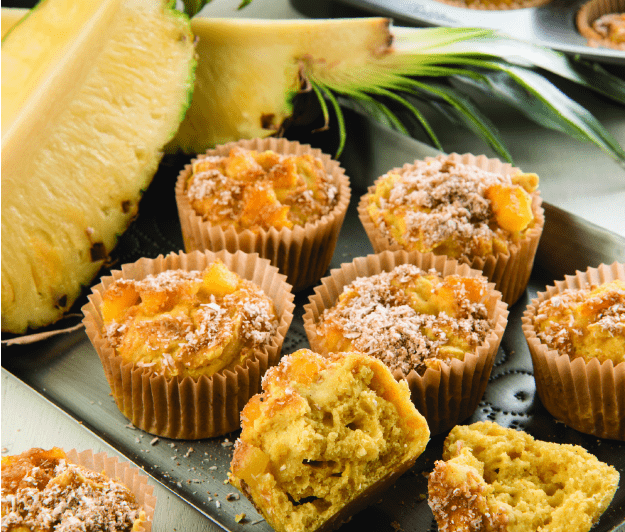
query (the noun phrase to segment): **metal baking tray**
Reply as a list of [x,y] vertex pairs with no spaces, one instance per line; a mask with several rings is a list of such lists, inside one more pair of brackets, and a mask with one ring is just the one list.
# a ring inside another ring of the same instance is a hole
[[[224,530],[235,532],[267,532],[272,530],[248,502],[225,482],[237,432],[213,439],[185,441],[156,438],[131,426],[115,405],[97,355],[82,330],[29,345],[3,347],[2,366],[20,380],[67,413],[70,417],[113,447]],[[625,257],[625,239],[595,226],[550,205],[546,205],[546,225],[527,292],[511,310],[508,326],[483,398],[476,411],[466,422],[492,420],[504,426],[524,430],[540,439],[581,445],[602,460],[615,466],[621,473],[620,485],[613,502],[592,532],[613,532],[625,525],[625,444],[584,435],[554,420],[536,396],[530,356],[521,329],[520,318],[527,303],[537,292],[566,273]],[[142,200],[139,216],[120,240],[114,255],[118,265],[136,260],[142,256],[153,257],[183,248],[173,191],[176,175],[189,158],[173,156],[164,159],[152,184]],[[340,529],[345,532],[367,529],[382,531],[436,531],[436,524],[427,503],[427,474],[441,456],[444,434],[432,438],[416,465],[399,479],[376,503],[361,512]],[[355,211],[357,200],[383,164],[391,167],[412,159],[432,154],[432,149],[411,139],[404,139],[406,150],[385,150],[390,160],[374,161],[370,153],[361,149],[368,130],[357,123],[350,131],[358,131],[360,135],[352,135],[342,161],[352,180],[352,202],[331,264],[332,268],[373,251]],[[303,307],[311,293],[312,289],[297,294],[295,316],[283,347],[284,355],[308,344],[302,322]],[[238,524],[234,518],[244,512],[247,517]]]
[[486,10],[457,7],[434,0],[337,0],[340,2],[374,14],[392,17],[397,25],[406,24],[425,26],[479,27],[499,30],[507,35],[564,52],[571,55],[579,55],[587,59],[601,62],[625,64],[625,52],[609,48],[597,48],[588,46],[587,41],[577,30],[575,19],[578,10],[586,0],[552,0],[543,6],[508,10]]

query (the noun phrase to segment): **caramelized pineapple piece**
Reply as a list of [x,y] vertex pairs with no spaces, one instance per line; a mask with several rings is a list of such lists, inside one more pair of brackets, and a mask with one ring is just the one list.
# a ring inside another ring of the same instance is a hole
[[262,176],[264,172],[262,167],[257,162],[255,158],[257,152],[252,150],[248,151],[237,149],[231,150],[229,158],[224,160],[224,175],[242,181],[252,181]]
[[106,290],[103,295],[102,307],[102,316],[105,322],[116,321],[120,321],[127,309],[136,304],[139,300],[139,294],[131,284],[117,284],[114,290]]
[[495,184],[489,187],[486,191],[485,196],[489,199],[498,224],[504,229],[511,232],[517,232],[522,231],[527,228],[534,218],[532,211],[532,198],[522,186],[508,186]]
[[258,224],[262,227],[274,227],[277,229],[284,227],[292,228],[293,224],[288,218],[290,206],[283,206],[279,203],[274,190],[268,187],[259,184],[258,186],[248,187],[245,192],[245,206],[241,214],[240,220],[241,226],[248,227]]
[[235,291],[239,284],[239,278],[236,273],[229,270],[224,263],[218,260],[212,263],[203,276],[203,291],[218,297],[222,297]]

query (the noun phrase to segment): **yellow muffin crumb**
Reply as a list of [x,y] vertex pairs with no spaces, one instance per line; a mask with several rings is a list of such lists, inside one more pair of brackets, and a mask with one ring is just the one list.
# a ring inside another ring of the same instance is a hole
[[2,457],[2,529],[17,532],[48,532],[64,530],[87,530],[91,532],[106,532],[113,530],[120,532],[132,532],[145,521],[145,512],[140,509],[133,494],[122,484],[78,465],[67,462],[65,452],[56,447],[49,450],[34,448],[19,455]]
[[239,364],[254,351],[270,344],[277,330],[278,321],[273,302],[259,287],[229,270],[222,261],[216,260],[203,271],[168,270],[155,275],[149,275],[140,280],[118,279],[104,291],[101,309],[104,325],[102,334],[124,360],[168,377],[211,375],[224,369],[229,369]]
[[345,288],[334,306],[325,310],[320,317],[315,330],[325,352],[348,351],[359,351],[380,359],[392,370],[399,370],[406,376],[412,369],[421,374],[429,367],[438,369],[441,361],[448,363],[453,359],[464,360],[465,354],[474,352],[477,346],[481,345],[492,328],[487,305],[490,293],[486,280],[480,277],[442,276],[435,271],[423,272],[413,264],[402,264],[390,271],[367,277],[360,277]]
[[232,149],[227,157],[211,156],[198,159],[193,162],[192,172],[186,184],[186,193],[192,207],[205,221],[223,228],[233,227],[239,230],[248,229],[253,231],[288,228],[316,221],[331,211],[338,203],[338,189],[324,168],[321,160],[309,154],[297,155],[282,155],[269,150],[260,152],[237,147]]
[[369,196],[367,211],[372,221],[387,238],[409,251],[431,252],[456,258],[464,257],[469,259],[502,253],[509,254],[510,246],[520,241],[535,222],[535,215],[532,209],[532,195],[538,188],[538,175],[529,173],[518,173],[512,176],[494,173],[449,159],[442,155],[430,160],[416,161],[413,165],[387,173],[378,180],[373,191]]
[[619,475],[615,468],[600,461],[580,446],[540,441],[523,432],[504,428],[492,422],[479,422],[471,425],[454,427],[444,442],[443,461],[437,461],[429,479],[429,502],[441,532],[480,531],[522,532],[539,530],[543,532],[587,532],[608,507],[618,487]]
[[625,282],[619,279],[597,286],[591,286],[578,290],[568,289],[540,303],[534,318],[534,328],[539,339],[550,348],[556,350],[561,354],[567,354],[571,359],[582,358],[587,362],[596,357],[601,363],[611,359],[615,365],[625,361]]
[[263,381],[264,393],[254,396],[243,409],[241,438],[237,440],[229,474],[230,482],[245,494],[273,528],[279,532],[312,532],[322,527],[329,530],[337,526],[410,467],[423,451],[429,438],[427,423],[412,404],[406,383],[396,381],[390,372],[380,361],[360,353],[334,354],[326,358],[304,348],[283,358],[279,366],[269,369]]

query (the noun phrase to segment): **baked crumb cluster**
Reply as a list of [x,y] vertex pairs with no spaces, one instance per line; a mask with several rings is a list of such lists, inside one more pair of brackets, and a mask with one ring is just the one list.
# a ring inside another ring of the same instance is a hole
[[[279,366],[269,369],[263,380],[263,393],[252,398],[242,411],[242,433],[236,444],[229,476],[230,482],[247,496],[275,530],[290,532],[312,532],[333,519],[347,506],[384,479],[391,479],[405,471],[423,451],[429,438],[427,423],[411,402],[408,388],[404,381],[397,382],[386,367],[378,361],[360,353],[341,353],[326,357],[303,349],[283,358]],[[331,529],[350,517],[349,513],[342,516]]]
[[273,302],[259,287],[229,270],[219,259],[202,271],[169,270],[138,280],[120,279],[111,284],[103,293],[102,312],[104,327],[102,333],[119,355],[127,361],[169,377],[211,375],[223,369],[230,369],[239,364],[255,350],[270,345],[279,325]]
[[224,228],[233,227],[237,229],[263,230],[287,228],[314,222],[330,212],[338,204],[338,189],[324,168],[321,160],[309,154],[297,155],[282,155],[269,150],[261,152],[237,147],[231,150],[228,157],[210,156],[194,161],[192,173],[186,185],[188,199],[194,210],[206,221]]
[[608,507],[618,487],[619,475],[615,468],[600,461],[580,446],[539,441],[524,432],[504,428],[492,422],[479,422],[471,425],[454,427],[444,442],[443,460],[436,461],[428,482],[428,501],[441,532],[484,530],[496,532],[556,531],[587,532]]
[[538,178],[537,174],[518,173],[512,176],[488,172],[477,167],[450,160],[442,155],[427,161],[417,161],[410,167],[388,173],[381,177],[369,198],[368,213],[371,219],[387,238],[399,244],[405,249],[446,255],[454,258],[484,256],[501,253],[508,254],[510,246],[521,239],[534,222],[531,194],[538,188]]
[[128,532],[134,530],[133,526],[144,519],[145,514],[140,509],[132,493],[123,485],[100,474],[66,461],[65,453],[58,447],[50,450],[32,449],[17,456],[2,457],[2,531],[18,530],[44,532],[74,532],[80,530],[86,532]]
[[439,369],[441,361],[448,363],[454,358],[463,360],[466,353],[474,352],[492,329],[486,304],[489,292],[486,281],[481,278],[471,278],[452,275],[443,278],[436,271],[424,272],[412,263],[396,266],[393,270],[368,277],[360,277],[345,288],[336,305],[324,311],[317,324],[316,331],[328,352],[345,351],[357,351],[379,358],[392,370],[399,370],[406,376],[412,369],[421,374],[429,367]]
[[561,354],[567,354],[572,359],[581,357],[588,362],[595,357],[601,362],[612,360],[615,365],[625,361],[625,281],[615,280],[608,283],[578,290],[568,289],[547,299],[539,304],[534,319],[534,328],[539,339],[550,348],[556,350]]

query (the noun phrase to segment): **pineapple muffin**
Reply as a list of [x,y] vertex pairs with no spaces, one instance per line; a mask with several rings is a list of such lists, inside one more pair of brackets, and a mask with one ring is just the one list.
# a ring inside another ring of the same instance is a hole
[[[73,462],[63,450],[55,447],[49,450],[33,448],[19,455],[2,457],[2,530],[35,530],[39,532],[48,532],[64,530],[86,530],[90,532],[108,532],[112,530],[119,532],[136,532],[151,529],[153,510],[149,505],[153,498],[148,493],[146,481],[130,483],[131,487],[136,484],[136,493],[117,479],[112,479],[101,469],[96,470]],[[108,470],[115,471],[114,467],[105,467],[105,462],[100,455],[97,464]],[[139,473],[133,468],[128,479],[138,477]],[[147,511],[139,501],[148,501]],[[119,470],[130,471],[127,466]],[[87,453],[93,462],[94,455]],[[81,457],[74,452],[76,459]]]
[[87,332],[100,356],[115,399],[122,413],[143,430],[162,436],[187,439],[213,436],[237,429],[239,412],[249,398],[258,391],[262,374],[279,360],[281,344],[292,319],[292,294],[282,275],[265,260],[240,252],[234,255],[224,252],[218,254],[202,253],[171,255],[153,260],[143,259],[116,272],[94,288],[89,304],[84,309]]
[[544,221],[536,174],[524,173],[498,161],[453,154],[429,158],[392,170],[380,177],[362,198],[359,207],[360,218],[376,252],[386,249],[403,249],[410,251],[431,252],[457,259],[483,271],[502,293],[504,301],[513,305],[526,287]]
[[246,496],[274,529],[279,532],[309,532],[334,529],[364,507],[385,488],[411,467],[425,448],[430,436],[427,423],[414,407],[406,384],[395,380],[389,370],[377,359],[358,353],[340,353],[325,357],[303,348],[284,358],[277,367],[270,369],[263,381],[263,393],[252,398],[242,412],[242,433],[236,443],[229,476],[230,482]]
[[617,263],[610,266],[602,265],[566,278],[538,295],[527,308],[523,317],[523,329],[532,357],[537,390],[542,402],[552,415],[575,429],[601,437],[625,440],[625,265]]
[[176,197],[186,251],[205,249],[254,252],[268,259],[285,274],[296,291],[316,283],[326,270],[331,259],[350,198],[349,182],[339,164],[323,153],[308,146],[282,139],[252,139],[219,146],[194,160],[180,172],[176,188]]
[[581,6],[576,15],[576,22],[577,28],[581,35],[585,37],[588,42],[588,46],[595,47],[603,47],[618,50],[625,50],[625,0],[590,0]]
[[482,10],[492,10],[494,11],[527,8],[536,7],[544,5],[550,2],[552,0],[437,0],[437,1],[457,7]]
[[324,279],[324,289],[319,289],[306,308],[304,322],[311,349],[324,354],[340,351],[357,351],[380,359],[399,380],[407,379],[416,406],[426,418],[433,434],[443,432],[471,414],[482,396],[507,320],[507,310],[499,292],[478,272],[445,257],[400,251],[369,256],[332,272],[334,276]]
[[522,532],[536,530],[547,532],[588,532],[610,504],[618,487],[619,475],[615,468],[600,461],[580,446],[539,441],[524,432],[503,428],[492,422],[479,422],[468,426],[456,426],[447,437],[444,445],[443,460],[436,462],[428,483],[428,501],[441,532],[488,530],[506,532]]

